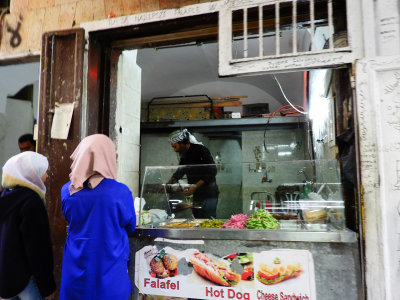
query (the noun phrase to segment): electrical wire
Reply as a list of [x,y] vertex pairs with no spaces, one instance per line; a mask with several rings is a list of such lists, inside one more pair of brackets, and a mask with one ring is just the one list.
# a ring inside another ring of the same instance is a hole
[[[299,112],[301,112],[299,109],[303,110],[304,113],[304,109],[302,106],[290,104],[291,105],[286,105],[281,107],[275,111],[269,116],[268,120],[264,129],[264,139],[263,143],[265,151],[268,153],[268,151],[266,145],[266,131],[272,118],[280,111],[286,108],[292,108]],[[286,110],[289,112],[290,112],[290,110]],[[299,108],[296,108],[297,107]]]
[[298,105],[293,105],[286,96],[280,83],[276,77],[274,73],[273,76],[279,87],[281,92],[285,99],[293,109],[302,114],[308,114],[308,112],[305,112],[303,108],[303,111],[298,110],[295,106],[296,106]]
[[281,92],[285,99],[289,104],[281,107],[275,111],[270,115],[268,120],[264,129],[264,136],[263,143],[265,151],[268,153],[267,147],[266,144],[266,131],[272,118],[280,111],[286,108],[287,112],[291,112],[290,109],[288,110],[289,107],[301,114],[307,115],[308,114],[302,106],[292,104],[289,100],[284,92],[282,87],[274,73],[273,75],[274,79],[277,83],[279,87]]

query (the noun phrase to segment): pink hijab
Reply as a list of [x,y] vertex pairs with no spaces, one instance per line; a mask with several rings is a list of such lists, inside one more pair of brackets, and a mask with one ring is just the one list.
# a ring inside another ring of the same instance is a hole
[[72,160],[70,177],[71,183],[69,190],[71,195],[83,189],[85,180],[88,180],[88,187],[94,189],[104,178],[115,179],[117,174],[116,157],[116,153],[114,144],[110,138],[102,134],[95,134],[87,137],[82,140],[70,157]]

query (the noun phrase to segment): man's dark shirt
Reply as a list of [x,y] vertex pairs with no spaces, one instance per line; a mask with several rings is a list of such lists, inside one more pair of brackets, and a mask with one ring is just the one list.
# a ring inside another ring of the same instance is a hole
[[[189,184],[196,184],[200,179],[204,181],[206,186],[207,185],[214,183],[216,179],[217,170],[213,159],[209,150],[205,146],[198,144],[190,144],[190,147],[184,155],[180,160],[179,165],[183,165],[171,176],[178,180],[182,178],[186,174]],[[207,165],[205,166],[190,166],[192,165]]]

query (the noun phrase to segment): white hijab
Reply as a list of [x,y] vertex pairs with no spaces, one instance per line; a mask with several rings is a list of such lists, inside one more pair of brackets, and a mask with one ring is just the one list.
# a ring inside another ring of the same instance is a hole
[[13,188],[19,186],[26,187],[35,191],[43,200],[46,192],[46,188],[42,178],[48,168],[49,164],[47,158],[41,154],[30,151],[26,151],[9,158],[2,168],[3,172],[2,177],[2,186],[5,188]]
[[184,130],[179,130],[172,132],[169,136],[169,141],[171,144],[180,142],[186,138],[188,138],[188,139],[191,144],[198,144],[203,145],[201,142],[197,141],[197,139],[186,129],[182,129]]

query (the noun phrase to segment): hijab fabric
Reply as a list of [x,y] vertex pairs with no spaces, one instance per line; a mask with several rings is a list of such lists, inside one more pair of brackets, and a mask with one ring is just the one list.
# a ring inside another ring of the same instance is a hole
[[5,188],[11,189],[18,186],[26,187],[35,191],[43,200],[46,192],[46,188],[42,178],[48,168],[49,164],[47,158],[41,154],[30,151],[25,151],[10,158],[4,165],[2,169],[3,170],[2,177],[2,186]]
[[72,160],[70,177],[71,183],[69,190],[71,195],[79,191],[84,188],[84,183],[88,180],[88,187],[93,189],[105,178],[116,179],[117,171],[115,146],[111,139],[105,135],[101,134],[95,134],[87,137],[82,140],[70,157]]

